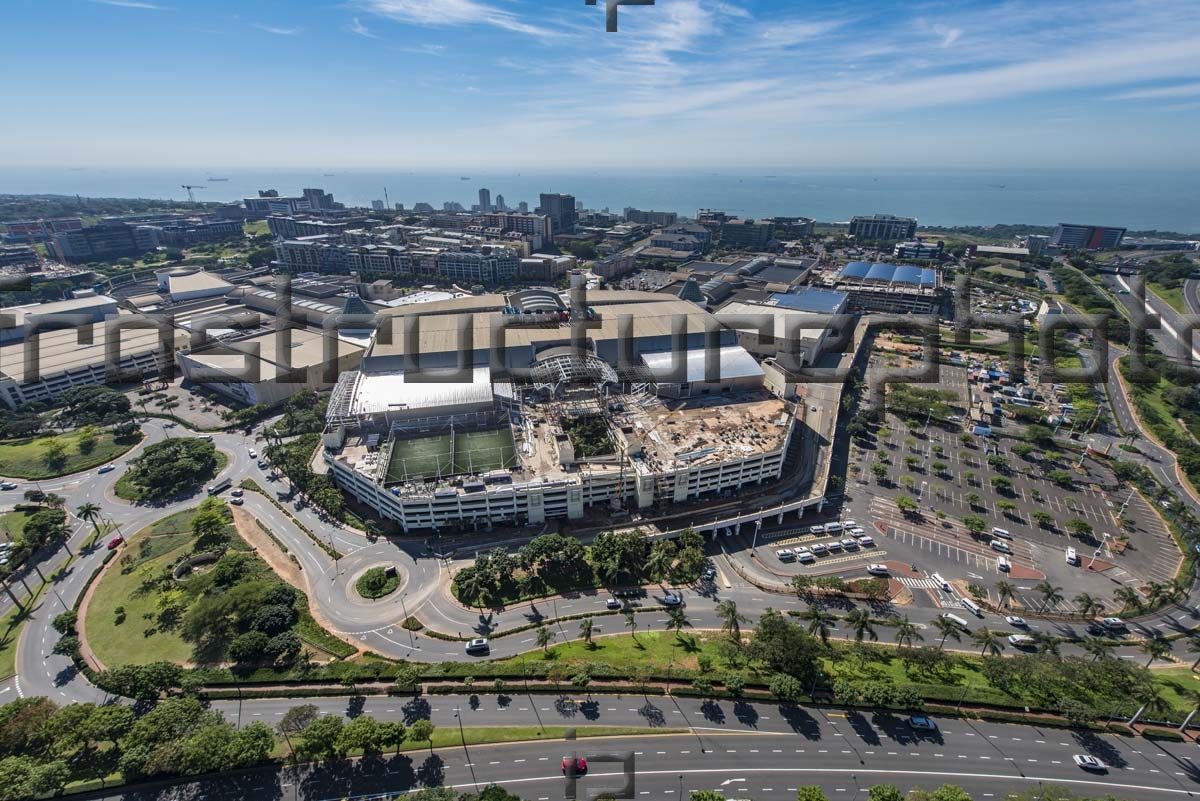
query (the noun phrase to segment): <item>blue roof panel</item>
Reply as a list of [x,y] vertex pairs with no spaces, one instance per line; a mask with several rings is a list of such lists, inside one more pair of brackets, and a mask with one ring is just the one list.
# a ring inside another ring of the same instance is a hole
[[875,281],[882,283],[899,283],[924,286],[934,286],[936,282],[936,270],[929,268],[923,268],[906,265],[896,265],[881,263],[849,262],[840,272],[840,277],[845,279]]
[[837,312],[842,306],[846,298],[846,293],[814,288],[808,288],[796,293],[773,293],[770,300],[780,307],[804,312],[833,314]]

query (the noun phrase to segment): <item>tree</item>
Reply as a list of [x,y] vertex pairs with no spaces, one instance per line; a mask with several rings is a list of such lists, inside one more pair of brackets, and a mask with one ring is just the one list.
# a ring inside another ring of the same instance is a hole
[[923,641],[923,637],[919,632],[916,626],[910,622],[908,615],[904,615],[900,622],[897,624],[895,638],[898,646],[902,648],[911,648],[915,642]]
[[1092,524],[1083,519],[1077,517],[1069,519],[1065,522],[1064,526],[1070,534],[1080,539],[1088,538],[1092,536],[1094,530]]
[[798,787],[797,796],[797,801],[830,801],[824,793],[820,786],[813,785]]
[[986,530],[987,524],[983,518],[977,515],[967,515],[962,518],[962,522],[967,531],[976,536]]
[[420,742],[424,741],[429,743],[431,754],[433,749],[432,738],[435,730],[435,726],[429,719],[419,719],[412,724],[409,728],[408,733],[409,738],[416,742]]
[[1105,607],[1104,603],[1097,598],[1086,592],[1074,596],[1073,601],[1081,614],[1087,617],[1093,617],[1103,612]]
[[998,656],[1003,649],[1003,638],[997,633],[990,630],[986,626],[980,628],[971,634],[971,638],[974,644],[981,647],[981,655],[985,654],[989,654],[993,656]]
[[1141,651],[1148,656],[1148,661],[1144,667],[1149,668],[1152,663],[1157,660],[1164,660],[1171,651],[1171,645],[1170,641],[1157,637],[1152,637],[1139,642],[1138,646]]
[[552,642],[556,633],[544,624],[538,626],[536,633],[536,642],[539,648],[546,652],[550,643]]
[[974,492],[968,492],[963,496],[963,500],[972,508],[977,508],[981,500],[981,496]]
[[101,517],[102,508],[90,501],[77,507],[75,511],[76,517],[92,525],[95,534],[99,536],[99,522],[102,518]]
[[997,581],[995,585],[998,597],[998,603],[1003,607],[1010,606],[1014,596],[1015,588],[1011,582],[1002,579]]
[[807,630],[809,635],[818,637],[823,644],[828,644],[829,636],[836,620],[833,615],[820,606],[814,604],[808,607],[800,613],[800,619],[808,622]]
[[360,750],[365,753],[376,753],[380,751],[383,745],[380,724],[373,718],[367,715],[359,715],[343,727],[338,737],[338,750],[342,753],[355,750]]
[[230,513],[222,502],[214,497],[210,497],[201,502],[192,520],[191,529],[195,538],[194,547],[197,552],[206,552],[222,549],[228,540],[227,529],[230,523]]
[[1035,585],[1034,590],[1042,596],[1043,601],[1041,609],[1044,611],[1050,607],[1059,603],[1065,599],[1062,593],[1062,588],[1055,586],[1048,581],[1044,580]]
[[404,724],[397,721],[388,721],[380,724],[379,729],[379,742],[381,747],[387,745],[395,745],[397,755],[401,746],[406,738],[407,732]]
[[681,632],[682,628],[692,626],[683,609],[679,607],[673,607],[668,610],[668,620],[666,629],[675,631],[676,639],[680,639]]
[[589,616],[580,621],[580,636],[589,647],[595,646],[592,639],[593,635],[594,625],[592,617]]
[[1087,636],[1081,642],[1081,646],[1085,652],[1092,656],[1093,663],[1100,659],[1108,657],[1116,647],[1115,643],[1091,636]]
[[867,801],[906,801],[905,796],[895,785],[887,784],[880,784],[869,789],[867,796]]
[[212,443],[198,438],[174,438],[148,445],[140,456],[130,461],[131,466],[125,478],[136,488],[142,498],[148,500],[160,500],[181,494],[198,486],[216,471],[217,463],[216,450]]
[[635,612],[631,609],[626,609],[623,613],[625,621],[624,625],[631,630],[631,635],[636,643],[636,631],[638,627],[638,623]]
[[894,500],[899,510],[907,515],[917,512],[919,505],[915,498],[909,495],[900,495]]
[[792,676],[780,673],[772,677],[769,686],[769,690],[771,694],[783,701],[790,702],[794,702],[802,696],[803,692],[803,688],[798,680]]
[[846,616],[846,622],[853,628],[855,642],[861,644],[865,637],[873,642],[878,640],[878,636],[872,625],[869,612],[860,608],[853,608]]
[[1113,596],[1116,601],[1121,604],[1121,609],[1123,612],[1129,610],[1141,610],[1144,604],[1143,597],[1136,589],[1128,586],[1122,586],[1113,591]]
[[958,625],[954,622],[943,616],[939,615],[933,622],[941,637],[939,645],[939,650],[943,649],[947,638],[952,638],[957,642],[961,642],[961,631]]
[[1053,529],[1055,523],[1055,519],[1053,515],[1043,510],[1037,510],[1031,513],[1032,519],[1036,522],[1039,527],[1046,529]]
[[342,717],[333,715],[328,715],[317,718],[304,729],[301,749],[303,753],[311,757],[323,756],[330,759],[342,757],[343,753],[340,736],[344,727]]
[[745,622],[746,618],[738,612],[737,603],[732,600],[724,600],[717,604],[715,610],[721,625],[721,630],[731,641],[740,642],[741,638],[740,623]]
[[313,704],[305,704],[290,708],[280,719],[276,729],[285,737],[291,751],[295,754],[295,748],[291,738],[300,734],[319,717],[319,708]]
[[63,414],[64,418],[76,425],[98,424],[109,425],[123,420],[129,417],[131,409],[130,400],[122,393],[109,387],[93,385],[74,387],[63,392],[58,399],[67,406]]

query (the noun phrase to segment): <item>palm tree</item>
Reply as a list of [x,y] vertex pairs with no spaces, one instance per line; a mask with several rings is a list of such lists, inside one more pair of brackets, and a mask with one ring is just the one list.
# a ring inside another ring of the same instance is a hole
[[580,636],[589,647],[593,647],[592,635],[593,637],[593,621],[590,616],[583,619],[580,624]]
[[1100,659],[1108,657],[1116,647],[1116,644],[1093,636],[1089,636],[1082,639],[1081,646],[1085,652],[1092,656],[1092,662],[1096,662]]
[[636,643],[636,630],[638,625],[634,611],[630,609],[631,610],[625,610],[624,614],[625,620],[625,626],[631,630],[631,635]]
[[[1193,650],[1200,651],[1200,632],[1192,632],[1187,639],[1188,647]],[[1193,663],[1191,669],[1194,671],[1199,664],[1200,666],[1200,656]]]
[[1033,635],[1036,642],[1038,653],[1045,654],[1050,654],[1054,656],[1061,656],[1060,643],[1055,637],[1040,633],[1036,633]]
[[923,641],[923,637],[919,632],[916,626],[911,623],[906,614],[897,625],[895,637],[898,647],[911,647],[915,641]]
[[975,631],[970,637],[975,645],[981,646],[981,655],[987,654],[998,656],[1003,649],[1003,640],[999,634],[990,630],[985,626]]
[[865,636],[872,642],[879,640],[877,634],[872,626],[869,612],[859,608],[855,608],[846,615],[846,622],[853,628],[855,642],[861,644]]
[[998,595],[998,601],[1001,607],[1010,606],[1013,599],[1015,589],[1011,582],[1004,580],[1000,580],[995,584]]
[[43,503],[47,506],[54,509],[61,509],[65,507],[67,501],[62,496],[55,493],[46,493]]
[[1104,603],[1097,598],[1084,591],[1076,596],[1072,599],[1080,611],[1085,617],[1093,617],[1103,612],[1105,607]]
[[691,627],[691,624],[682,608],[675,607],[668,610],[668,621],[666,627],[669,630],[674,630],[677,639],[680,639],[680,633],[683,627]]
[[665,540],[654,543],[644,564],[646,574],[653,578],[660,578],[665,577],[672,563],[674,555],[672,549]]
[[933,621],[941,636],[941,640],[939,644],[939,650],[944,649],[944,645],[947,639],[951,637],[957,642],[961,642],[962,638],[959,626],[954,622],[943,616],[939,616]]
[[1136,589],[1127,586],[1123,586],[1116,589],[1113,594],[1114,599],[1122,605],[1121,609],[1123,612],[1131,609],[1136,610],[1140,610],[1143,606],[1143,599],[1140,593]]
[[545,652],[548,646],[555,636],[555,632],[543,624],[536,629],[536,641],[538,646]]
[[1036,585],[1034,589],[1042,596],[1043,600],[1041,611],[1045,611],[1051,606],[1060,602],[1065,598],[1062,594],[1062,588],[1053,585],[1048,581],[1044,580]]
[[1157,660],[1164,660],[1171,650],[1171,646],[1170,642],[1158,637],[1153,637],[1142,641],[1138,645],[1139,649],[1149,657],[1147,662],[1144,667],[1149,668],[1152,663]]
[[99,535],[99,530],[98,521],[102,520],[101,514],[102,510],[99,506],[90,502],[88,502],[76,508],[75,513],[76,517],[91,524],[97,536]]
[[835,617],[818,605],[812,605],[800,613],[800,619],[808,621],[808,633],[819,638],[824,644],[828,643],[830,633],[835,621]]
[[1174,587],[1170,584],[1166,584],[1155,581],[1151,581],[1148,586],[1148,605],[1154,606],[1172,599],[1174,595]]
[[738,612],[736,602],[732,600],[726,600],[718,603],[715,609],[721,624],[721,632],[726,633],[733,642],[741,642],[740,629],[740,623],[748,620]]

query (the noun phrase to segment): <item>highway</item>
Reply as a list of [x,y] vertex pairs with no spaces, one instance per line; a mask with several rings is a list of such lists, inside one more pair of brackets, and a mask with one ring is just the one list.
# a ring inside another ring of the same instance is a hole
[[[190,785],[208,799],[264,797],[316,799],[401,791],[425,784],[442,784],[464,790],[494,781],[533,801],[571,797],[559,763],[564,755],[577,754],[588,759],[590,772],[579,780],[574,797],[622,786],[624,764],[597,760],[602,754],[633,758],[634,799],[677,799],[680,790],[715,789],[732,798],[794,799],[799,785],[820,784],[832,798],[850,799],[877,783],[895,783],[903,789],[958,784],[979,800],[1046,783],[1066,786],[1080,794],[1146,799],[1184,797],[1200,791],[1200,754],[1194,745],[1160,744],[1142,739],[1056,729],[993,724],[953,719],[938,720],[938,732],[916,735],[902,718],[890,714],[858,713],[767,704],[708,702],[706,712],[699,702],[603,696],[594,699],[599,708],[654,707],[666,716],[665,727],[679,728],[682,718],[696,719],[687,733],[592,739],[521,742],[487,746],[473,745],[377,756],[361,763],[256,771],[249,777],[218,778]],[[469,698],[428,698],[442,713],[433,713],[440,726],[456,727],[452,705],[462,709],[464,726],[498,723],[522,725],[586,725],[648,725],[642,715],[600,713],[594,721],[566,714],[543,715],[541,724],[518,706],[530,703],[553,704],[550,698],[517,696],[508,711],[494,710],[495,698],[481,697],[479,711],[468,711]],[[1106,773],[1086,773],[1072,762],[1074,754],[1092,754],[1110,766]],[[160,796],[115,793],[92,796],[125,799]],[[186,783],[171,795],[192,796]]]

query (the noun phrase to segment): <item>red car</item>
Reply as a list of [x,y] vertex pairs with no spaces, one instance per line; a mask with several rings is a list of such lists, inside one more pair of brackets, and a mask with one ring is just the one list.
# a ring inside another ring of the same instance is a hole
[[110,540],[107,545],[108,550],[114,550],[124,541],[122,536],[118,535]]
[[569,771],[571,775],[584,775],[587,771],[587,763],[585,758],[581,757],[576,758],[572,757],[564,757],[561,765],[563,774],[567,775]]

